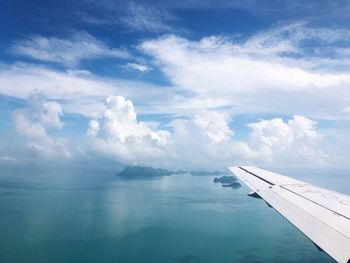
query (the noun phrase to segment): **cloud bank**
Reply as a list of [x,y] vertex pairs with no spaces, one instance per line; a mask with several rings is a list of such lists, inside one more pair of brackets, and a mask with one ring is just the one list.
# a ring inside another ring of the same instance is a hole
[[[86,33],[66,38],[35,36],[14,43],[12,52],[44,62],[58,63],[66,69],[59,70],[48,66],[25,63],[0,64],[0,94],[27,102],[24,108],[16,109],[13,114],[14,127],[28,150],[46,158],[80,158],[84,155],[107,158],[128,163],[190,168],[221,168],[232,164],[295,165],[303,166],[336,162],[329,149],[341,156],[347,156],[341,149],[332,145],[338,145],[336,132],[320,128],[318,123],[323,121],[344,122],[349,119],[350,95],[348,88],[350,84],[350,59],[347,48],[350,44],[350,32],[344,29],[310,28],[304,21],[278,26],[247,37],[233,37],[211,36],[196,40],[170,35],[140,41],[136,52],[141,58],[129,56]],[[133,69],[127,73],[142,72],[140,80],[127,80],[116,77],[102,77],[79,67],[81,61],[100,57],[127,58],[115,70]],[[75,114],[84,120],[88,119],[88,126],[80,127],[84,138],[78,153],[70,137],[58,136],[65,129],[64,118]],[[162,74],[168,85],[151,84],[141,77],[152,73]],[[236,121],[242,115],[250,116],[243,133]],[[343,134],[341,140],[346,141],[349,137]],[[316,41],[319,45],[309,45],[310,41]],[[159,115],[167,117],[161,121]]]
[[89,151],[104,155],[128,163],[154,165],[156,164],[165,167],[199,168],[204,167],[219,168],[241,162],[255,162],[269,164],[276,162],[288,164],[293,161],[298,162],[325,164],[328,157],[321,151],[318,143],[324,138],[317,130],[316,122],[302,116],[295,116],[286,122],[281,119],[261,120],[247,125],[250,129],[249,138],[245,141],[234,139],[234,131],[230,126],[230,120],[225,113],[207,110],[193,115],[185,119],[181,118],[174,119],[162,129],[156,125],[151,126],[137,120],[137,116],[132,102],[121,96],[111,96],[106,99],[104,111],[100,118],[90,120],[87,134],[89,142],[88,147]]

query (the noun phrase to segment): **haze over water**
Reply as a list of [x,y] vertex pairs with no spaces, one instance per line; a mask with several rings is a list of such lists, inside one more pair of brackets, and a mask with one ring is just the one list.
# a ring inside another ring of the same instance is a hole
[[[250,198],[246,195],[250,190],[244,186],[238,189],[225,188],[213,183],[213,176],[176,175],[147,180],[124,180],[111,173],[95,173],[85,174],[52,172],[48,173],[43,172],[34,174],[0,174],[0,223],[1,227],[0,250],[1,262],[136,262],[305,262],[333,262],[329,257],[315,248],[314,244],[278,214],[275,210],[268,208],[264,201]],[[317,174],[301,175],[309,181],[349,194],[349,180],[343,172],[334,177],[327,173]]]

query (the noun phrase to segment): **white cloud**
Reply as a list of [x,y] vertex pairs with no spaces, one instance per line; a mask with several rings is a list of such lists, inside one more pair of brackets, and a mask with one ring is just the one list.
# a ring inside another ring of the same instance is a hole
[[350,106],[345,106],[343,110],[341,111],[345,113],[350,113]]
[[[347,87],[350,83],[350,74],[346,71],[336,69],[347,63],[350,68],[350,61],[336,59],[301,56],[303,42],[316,30],[322,40],[334,33],[334,38],[339,40],[342,33],[346,38],[346,33],[340,30],[314,29],[306,27],[304,23],[297,23],[290,25],[285,25],[256,34],[246,40],[217,37],[208,37],[198,41],[192,41],[174,36],[170,36],[143,42],[140,46],[141,50],[154,58],[154,61],[165,74],[167,79],[172,83],[172,87],[161,87],[136,81],[129,81],[99,77],[87,71],[59,71],[27,64],[0,65],[0,92],[5,95],[24,99],[35,89],[43,91],[48,98],[61,100],[65,111],[95,117],[103,108],[104,97],[114,94],[122,95],[133,100],[140,113],[175,114],[186,115],[190,112],[207,109],[226,108],[231,114],[244,113],[275,113],[289,115],[299,114],[315,118],[326,119],[349,118],[344,111],[350,99],[350,94]],[[150,69],[149,62],[126,63],[126,67],[145,72]],[[298,56],[286,56],[291,53],[298,54]]]
[[[42,91],[50,100],[31,105],[30,100],[26,109],[19,109],[14,114],[16,129],[28,140],[27,147],[49,155],[66,152],[68,157],[67,141],[50,136],[50,129],[59,129],[63,127],[61,119],[62,112],[79,113],[91,118],[87,132],[89,151],[127,162],[167,166],[187,165],[193,167],[222,167],[240,162],[251,163],[293,163],[300,164],[306,161],[311,164],[328,162],[329,157],[321,149],[323,139],[316,127],[316,123],[309,118],[333,119],[348,118],[350,73],[335,69],[345,64],[344,60],[317,57],[305,56],[303,44],[310,36],[328,44],[327,38],[334,34],[334,41],[341,41],[341,34],[334,31],[317,31],[313,33],[303,25],[291,25],[259,33],[246,40],[217,37],[208,37],[196,42],[174,36],[168,36],[143,42],[139,50],[154,58],[154,62],[173,85],[165,88],[140,82],[98,77],[89,72],[76,70],[60,71],[28,64],[0,65],[0,93],[12,97],[24,99],[36,89]],[[287,121],[277,118],[248,124],[251,131],[246,141],[235,139],[235,132],[230,126],[230,121],[238,113],[273,113],[278,115],[294,117]],[[159,128],[156,124],[138,121],[135,107],[140,114],[148,113],[179,114],[181,117],[170,122],[166,128]],[[128,63],[128,67],[143,71],[147,71],[148,64]],[[78,63],[83,57],[60,60]],[[334,65],[331,69],[324,66],[327,62]],[[59,100],[60,105],[52,101]]]
[[277,159],[282,162],[297,160],[301,161],[303,157],[309,161],[311,159],[320,163],[326,162],[327,157],[325,153],[317,149],[318,145],[316,144],[322,140],[323,136],[316,131],[316,122],[309,119],[303,116],[295,116],[286,122],[279,118],[275,118],[270,120],[262,120],[248,125],[251,129],[249,146],[252,150],[268,158]]
[[137,121],[137,116],[132,102],[121,96],[109,96],[106,100],[105,109],[101,118],[90,121],[87,133],[89,137],[91,150],[104,154],[112,156],[117,159],[127,162],[136,162],[140,161],[153,160],[157,158],[163,158],[163,147],[169,143],[170,135],[168,131],[162,130],[154,130],[145,123]]
[[238,140],[233,137],[223,143],[211,148],[207,150],[207,159],[212,158],[224,165],[230,165],[230,163],[238,164],[243,163],[263,165],[282,165],[286,166],[311,165],[326,165],[331,159],[322,149],[323,136],[317,131],[316,122],[302,116],[295,116],[286,122],[281,119],[277,118],[269,120],[262,120],[258,122],[247,125],[251,129],[247,141]]
[[302,24],[286,25],[257,34],[246,40],[231,39],[219,37],[206,37],[199,41],[192,41],[172,35],[153,40],[143,42],[140,46],[140,50],[153,57],[154,61],[164,73],[174,86],[180,87],[192,95],[191,99],[202,98],[209,98],[213,100],[226,100],[225,104],[220,106],[235,107],[236,112],[243,112],[262,113],[275,112],[289,115],[300,114],[320,118],[344,118],[342,111],[350,97],[348,90],[350,83],[350,75],[348,71],[343,71],[344,66],[349,67],[349,60],[336,58],[332,59],[327,57],[327,51],[321,54],[316,54],[316,50],[307,53],[304,45],[310,38],[314,41],[319,40],[329,43],[327,39],[334,35],[334,41],[350,38],[350,32],[344,30],[314,29],[306,27]]
[[205,131],[205,133],[213,142],[217,143],[221,143],[228,139],[233,135],[233,131],[229,128],[228,124],[227,117],[222,114],[219,113],[214,111],[209,111],[204,114],[200,115],[199,114],[195,115],[194,119],[194,123],[204,131]]
[[257,148],[263,147],[267,147],[271,149],[278,148],[282,150],[288,148],[293,142],[293,133],[288,124],[284,123],[282,119],[277,118],[270,120],[263,120],[256,123],[252,123],[248,125],[252,130],[250,135],[253,141],[252,144],[257,146]]
[[239,50],[243,47],[224,42],[220,39],[214,37],[202,39],[200,42],[193,42],[173,36],[169,36],[161,39],[145,42],[141,46],[144,51],[154,56],[164,72],[174,83],[186,89],[199,93],[217,91],[221,94],[244,92],[260,89],[295,90],[322,88],[336,86],[344,82],[346,83],[350,81],[350,76],[347,74],[337,74],[335,73],[323,74],[312,72],[293,66],[288,65],[288,60],[284,61],[280,57],[280,61],[266,60],[258,57],[259,53],[266,51],[269,56],[276,51],[267,51],[266,48],[251,48],[244,47],[243,52]]
[[[315,55],[315,50],[322,46],[325,52],[328,49],[332,49],[334,44],[341,42],[348,42],[350,39],[350,30],[338,28],[334,29],[328,28],[315,28],[309,27],[307,21],[299,21],[294,23],[282,24],[267,30],[262,31],[254,35],[244,43],[241,42],[243,49],[240,51],[262,55],[274,55],[296,53],[303,53],[303,56],[311,56]],[[318,42],[311,45],[306,44],[309,40]],[[305,42],[308,50],[305,53]],[[319,52],[317,55],[321,56],[324,54]]]
[[48,133],[47,129],[53,128],[54,129],[60,129],[63,127],[63,123],[60,118],[63,113],[60,105],[54,101],[46,101],[42,95],[42,94],[36,92],[29,97],[25,108],[18,109],[13,112],[13,118],[16,130],[19,134],[25,138],[26,142],[26,147],[31,151],[38,154],[42,157],[47,158],[55,157],[71,158],[71,153],[68,148],[68,142],[64,139],[51,137]]
[[38,35],[31,36],[25,39],[17,40],[11,48],[12,52],[18,55],[26,56],[38,60],[48,62],[53,62],[69,66],[75,66],[82,60],[107,57],[122,58],[126,58],[129,56],[127,52],[123,50],[113,48],[109,48],[106,44],[99,40],[98,40],[91,35],[85,32],[75,32],[70,38],[66,39],[54,37],[46,37]]
[[[97,153],[130,163],[138,163],[171,167],[199,167],[199,165],[205,165],[205,167],[218,167],[222,162],[221,158],[228,155],[222,153],[218,159],[217,155],[225,143],[230,143],[233,132],[228,125],[228,119],[226,115],[215,111],[206,111],[195,114],[189,119],[177,119],[171,122],[167,125],[169,129],[162,129],[151,123],[143,122],[139,122],[132,102],[120,96],[109,96],[106,101],[106,106],[101,118],[91,120],[87,132],[90,150]],[[208,163],[209,158],[215,158],[216,162]]]
[[103,26],[114,25],[118,23],[118,22],[117,18],[114,16],[96,16],[95,17],[96,13],[92,14],[90,14],[84,11],[80,11],[75,13],[78,18],[83,22],[92,25],[99,25],[97,26],[105,25]]
[[175,162],[184,163],[186,159],[188,164],[197,167],[223,167],[241,163],[264,165],[274,165],[278,164],[287,166],[325,164],[329,161],[329,157],[321,150],[321,144],[324,137],[317,131],[316,122],[302,116],[295,116],[286,122],[279,118],[268,120],[263,120],[247,125],[251,130],[246,141],[235,139],[233,130],[229,128],[228,121],[222,113],[210,111],[204,114],[199,118],[204,119],[210,119],[210,115],[222,116],[219,118],[211,119],[216,127],[215,135],[225,134],[223,141],[217,139],[221,137],[212,137],[208,135],[213,131],[210,126],[202,125],[195,120],[199,117],[188,120],[179,119],[174,121],[170,124],[175,130],[172,134],[172,138],[177,156],[173,156]]
[[90,120],[89,125],[89,127],[87,133],[88,136],[93,138],[97,136],[100,129],[100,125],[98,121],[94,120]]
[[[164,113],[165,106],[170,104],[175,89],[168,89],[153,85],[136,81],[130,81],[117,79],[101,78],[87,71],[72,70],[66,71],[59,71],[44,67],[28,64],[0,65],[0,94],[24,100],[33,92],[37,90],[41,91],[46,97],[52,100],[60,100],[62,106],[67,113],[77,113],[86,116],[97,116],[103,109],[103,102],[105,98],[111,94],[119,94],[131,98],[139,103],[143,113],[155,112],[159,113],[161,109]],[[158,101],[161,96],[162,100]]]
[[326,163],[327,157],[320,149],[319,143],[323,138],[317,131],[315,122],[302,116],[295,116],[286,122],[281,119],[262,120],[248,125],[251,130],[248,141],[234,139],[234,133],[229,124],[230,120],[224,112],[208,110],[192,114],[187,118],[179,118],[168,123],[168,129],[148,125],[144,122],[139,122],[132,102],[120,96],[116,97],[107,97],[105,109],[101,118],[91,120],[87,131],[90,151],[126,162],[165,166],[174,168],[179,167],[188,169],[204,167],[209,168],[218,168],[241,163],[269,164],[282,163],[293,166],[294,162],[298,164],[306,162],[314,164]]
[[158,8],[155,8],[151,6],[147,6],[134,3],[135,2],[130,2],[127,7],[127,14],[120,17],[120,21],[129,29],[138,31],[161,32],[172,31],[172,28],[168,24],[169,21],[174,19],[170,12],[166,10],[162,10]]
[[148,72],[154,69],[150,67],[150,66],[142,64],[134,63],[128,63],[124,65],[125,68],[130,69],[136,70],[141,72],[144,73]]
[[35,93],[28,98],[26,107],[14,111],[13,118],[17,132],[24,139],[27,152],[23,151],[22,155],[32,158],[36,156],[45,159],[75,159],[84,157],[87,152],[94,158],[107,157],[125,163],[142,164],[172,168],[195,169],[203,168],[216,169],[231,165],[244,163],[259,164],[299,165],[304,163],[310,165],[326,163],[329,158],[321,149],[320,143],[324,139],[317,130],[315,122],[302,116],[296,116],[285,122],[281,119],[262,120],[248,125],[251,130],[249,137],[246,141],[235,139],[234,132],[230,127],[230,119],[224,111],[207,110],[193,113],[186,118],[177,118],[161,128],[154,122],[142,122],[137,119],[137,115],[132,102],[121,96],[111,96],[107,97],[104,108],[97,118],[91,119],[88,127],[85,147],[79,146],[74,152],[72,142],[64,138],[50,135],[51,130],[58,130],[64,127],[61,117],[63,113],[61,105],[54,101],[46,101],[40,93]]
[[19,161],[14,157],[6,155],[0,155],[0,161],[6,162],[10,162],[13,163]]

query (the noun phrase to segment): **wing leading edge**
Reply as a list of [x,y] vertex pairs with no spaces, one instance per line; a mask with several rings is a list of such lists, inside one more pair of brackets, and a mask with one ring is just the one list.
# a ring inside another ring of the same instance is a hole
[[255,196],[259,196],[315,243],[317,247],[321,249],[338,262],[350,263],[350,196],[313,186],[304,182],[255,167],[247,166],[241,166],[237,167],[227,167],[233,173],[250,188],[254,191]]

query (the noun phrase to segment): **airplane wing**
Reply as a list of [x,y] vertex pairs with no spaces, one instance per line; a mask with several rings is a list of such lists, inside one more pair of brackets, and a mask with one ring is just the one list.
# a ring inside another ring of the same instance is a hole
[[350,263],[350,196],[317,187],[301,181],[255,167],[247,166],[241,166],[237,167],[228,167],[228,169],[250,188],[254,191],[248,195],[264,199],[268,205],[272,207],[314,242],[317,247],[325,252],[334,259],[339,262],[346,263]]

